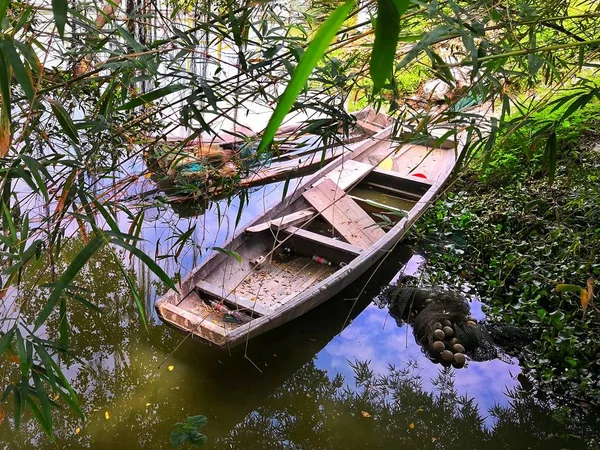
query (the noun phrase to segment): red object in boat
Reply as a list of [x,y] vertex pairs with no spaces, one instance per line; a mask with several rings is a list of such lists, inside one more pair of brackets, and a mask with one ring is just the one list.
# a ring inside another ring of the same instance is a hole
[[421,173],[416,173],[412,174],[412,175],[417,177],[426,179],[427,178],[426,175],[425,175]]

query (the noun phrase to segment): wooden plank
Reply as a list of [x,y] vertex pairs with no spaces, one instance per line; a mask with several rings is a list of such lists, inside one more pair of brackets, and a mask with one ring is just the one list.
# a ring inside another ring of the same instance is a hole
[[349,244],[340,240],[333,239],[313,232],[292,226],[283,230],[284,233],[313,241],[321,246],[332,248],[354,255],[358,255],[362,253],[362,248],[355,245]]
[[195,286],[200,290],[219,299],[223,299],[224,302],[249,311],[253,311],[256,315],[260,316],[269,315],[273,311],[258,302],[254,302],[248,299],[236,295],[236,294],[229,291],[213,285],[204,281],[201,281]]
[[156,307],[161,317],[168,322],[184,330],[204,339],[209,342],[222,347],[226,342],[226,338],[228,331],[224,328],[206,319],[189,312],[172,304],[165,302],[158,302]]
[[[343,163],[342,166],[336,169],[329,174],[326,177],[338,185],[340,189],[346,191],[367,176],[372,171],[375,169],[372,165],[352,160],[350,160]],[[319,184],[318,181],[315,185]]]
[[364,249],[366,249],[386,234],[367,213],[331,180],[327,179],[307,191],[303,193],[304,198],[321,213],[324,218],[350,243]]
[[251,233],[255,233],[264,231],[270,228],[273,228],[277,230],[286,228],[288,226],[293,226],[304,223],[317,214],[312,208],[308,209],[305,209],[274,219],[246,228],[245,232]]

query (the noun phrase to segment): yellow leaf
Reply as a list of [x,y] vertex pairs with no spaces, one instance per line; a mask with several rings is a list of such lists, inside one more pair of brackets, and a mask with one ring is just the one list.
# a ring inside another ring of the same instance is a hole
[[110,416],[109,411],[105,411],[105,419],[108,420],[110,419]]
[[362,416],[366,418],[370,418],[371,416],[368,412],[364,411],[361,411]]
[[585,312],[587,308],[589,300],[588,295],[588,291],[583,289],[582,289],[580,294],[581,304],[582,307],[584,311]]
[[168,366],[168,371],[172,371],[174,370],[174,366],[173,365],[169,365],[171,366]]
[[59,393],[58,395],[57,393],[54,397],[54,401],[57,401],[60,397]]
[[151,406],[151,403],[145,403],[147,404],[144,406],[149,407]]
[[393,159],[390,157],[388,157],[381,161],[381,163],[377,166],[381,169],[388,170],[392,170],[393,168]]
[[424,409],[423,408],[419,408],[418,407],[417,412],[424,412]]
[[414,423],[410,423],[412,424],[409,424],[409,427],[411,430],[415,428],[415,424]]
[[81,428],[79,427],[78,426],[75,430],[75,434],[79,434],[81,432]]
[[5,111],[4,102],[2,106],[2,110],[0,113],[0,157],[4,157],[8,154],[12,141],[11,123],[10,118],[8,111]]

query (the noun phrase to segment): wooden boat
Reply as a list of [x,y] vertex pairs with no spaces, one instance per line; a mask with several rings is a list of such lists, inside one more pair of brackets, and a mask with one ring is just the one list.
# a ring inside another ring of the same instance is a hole
[[232,347],[296,318],[330,298],[354,281],[398,243],[414,223],[437,198],[461,156],[463,144],[459,139],[432,139],[429,145],[401,144],[391,138],[393,125],[364,141],[349,146],[348,151],[302,182],[293,193],[240,230],[225,246],[226,252],[215,252],[181,281],[178,292],[170,290],[156,302],[155,306],[162,320],[215,346]]

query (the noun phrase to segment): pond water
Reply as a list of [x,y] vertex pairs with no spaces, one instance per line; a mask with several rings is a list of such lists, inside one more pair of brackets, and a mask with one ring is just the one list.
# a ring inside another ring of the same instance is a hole
[[[583,415],[565,420],[554,403],[535,400],[522,393],[517,376],[521,370],[515,360],[470,363],[464,370],[444,369],[426,359],[407,325],[399,327],[386,309],[372,302],[400,271],[415,272],[421,260],[402,247],[395,251],[372,279],[358,301],[354,300],[368,280],[369,273],[336,297],[297,320],[229,352],[212,349],[160,323],[151,305],[162,288],[143,268],[132,266],[145,299],[149,325],[144,329],[111,252],[105,247],[80,274],[91,300],[104,310],[100,315],[74,302],[69,307],[72,357],[66,359],[62,367],[79,396],[86,419],[84,423],[66,408],[56,411],[54,423],[57,445],[48,440],[28,412],[19,431],[14,430],[10,413],[0,425],[0,449],[57,448],[129,448],[170,449],[169,436],[174,424],[192,415],[206,415],[209,424],[202,431],[210,438],[204,449],[252,449],[452,448],[592,448],[598,425]],[[210,208],[202,218],[180,218],[170,209],[146,211],[144,233],[148,253],[168,254],[173,230],[197,225],[194,234],[200,246],[183,249],[176,263],[166,258],[161,263],[170,274],[184,273],[205,256],[206,249],[219,245],[232,233],[239,201]],[[23,290],[28,296],[19,313],[26,322],[32,323],[48,295],[37,286],[45,281],[43,268],[25,275]],[[282,184],[255,190],[239,220],[241,224],[281,198]],[[3,360],[0,384],[2,390],[19,369],[18,364]],[[0,306],[0,317],[9,317],[21,298],[9,295]],[[63,255],[72,258],[83,244],[75,238],[67,245]],[[56,318],[50,320],[46,332],[51,340],[57,336]],[[481,316],[479,305],[473,304],[472,313]],[[219,215],[229,217],[231,222],[217,219]]]

